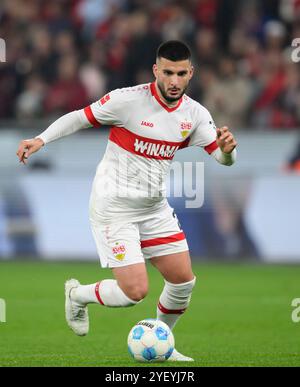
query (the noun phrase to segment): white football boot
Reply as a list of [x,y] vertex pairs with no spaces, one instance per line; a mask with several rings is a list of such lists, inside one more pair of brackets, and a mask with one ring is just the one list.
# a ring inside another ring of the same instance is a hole
[[80,285],[79,281],[75,279],[71,279],[65,282],[65,312],[66,320],[69,326],[73,331],[76,335],[83,336],[87,334],[89,330],[89,322],[88,309],[87,305],[76,302],[72,299],[72,290]]
[[174,349],[171,355],[168,359],[168,361],[174,361],[190,362],[194,361],[194,359],[183,355],[180,353],[174,348]]

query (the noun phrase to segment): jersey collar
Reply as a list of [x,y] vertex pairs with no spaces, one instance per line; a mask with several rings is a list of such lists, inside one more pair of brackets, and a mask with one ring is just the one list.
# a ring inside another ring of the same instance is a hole
[[154,81],[150,85],[151,92],[152,94],[160,105],[166,110],[169,112],[173,112],[174,111],[181,105],[183,98],[183,97],[180,98],[176,106],[175,106],[171,108],[161,100],[157,92],[156,86]]

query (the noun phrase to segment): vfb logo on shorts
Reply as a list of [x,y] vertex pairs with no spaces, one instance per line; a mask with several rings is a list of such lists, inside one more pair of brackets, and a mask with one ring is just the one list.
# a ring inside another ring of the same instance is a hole
[[5,323],[6,321],[6,305],[5,300],[0,298],[0,323]]
[[119,245],[118,241],[117,243],[116,241],[114,248],[113,246],[112,251],[116,259],[119,259],[117,260],[122,261],[125,257],[126,253],[126,249],[124,244]]
[[0,38],[0,62],[6,62],[6,45],[5,40]]

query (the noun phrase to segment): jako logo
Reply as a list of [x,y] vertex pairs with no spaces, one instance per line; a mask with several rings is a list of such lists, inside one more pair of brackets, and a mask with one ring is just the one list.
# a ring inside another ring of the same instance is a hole
[[292,47],[297,47],[292,51],[291,55],[291,58],[294,63],[296,63],[300,62],[300,38],[295,38],[292,42]]
[[292,312],[291,318],[294,323],[296,323],[300,322],[300,298],[296,298],[292,300],[291,306],[296,308]]
[[6,62],[6,45],[5,40],[0,38],[0,62]]
[[6,323],[4,322],[6,322],[6,304],[4,299],[0,299],[0,322]]
[[151,129],[154,125],[154,124],[149,122],[143,121],[142,120],[141,125],[144,126],[151,127]]

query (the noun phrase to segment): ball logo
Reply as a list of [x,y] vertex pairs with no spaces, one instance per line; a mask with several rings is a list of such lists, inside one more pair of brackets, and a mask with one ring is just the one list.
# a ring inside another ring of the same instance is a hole
[[124,244],[121,245],[117,242],[113,248],[112,247],[112,251],[116,259],[119,259],[117,260],[122,261],[125,257],[126,253],[126,249]]
[[153,329],[155,325],[148,322],[144,320],[139,322],[138,321],[137,325],[141,325],[146,326],[152,329]]
[[181,123],[181,134],[183,138],[186,138],[187,137],[189,133],[192,128],[192,123],[187,121]]

